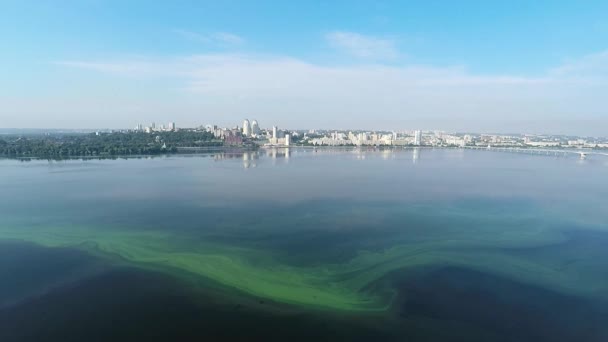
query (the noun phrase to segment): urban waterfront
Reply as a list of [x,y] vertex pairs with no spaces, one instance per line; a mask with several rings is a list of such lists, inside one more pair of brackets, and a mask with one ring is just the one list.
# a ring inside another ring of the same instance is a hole
[[109,160],[0,160],[0,340],[55,340],[204,339],[267,339],[271,338],[375,340],[560,341],[605,341],[608,337],[608,268],[607,157],[598,155],[582,160],[576,155],[545,156],[458,149],[330,149],[278,148],[239,153],[221,152]]

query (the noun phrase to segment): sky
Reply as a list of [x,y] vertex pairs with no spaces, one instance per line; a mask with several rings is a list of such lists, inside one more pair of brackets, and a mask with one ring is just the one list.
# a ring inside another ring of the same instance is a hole
[[258,120],[262,127],[277,126],[290,129],[446,130],[455,132],[542,133],[608,136],[608,1],[355,1],[196,1],[0,0],[0,128],[131,128],[138,124],[175,122],[179,128],[211,124],[230,127],[241,124],[245,118]]

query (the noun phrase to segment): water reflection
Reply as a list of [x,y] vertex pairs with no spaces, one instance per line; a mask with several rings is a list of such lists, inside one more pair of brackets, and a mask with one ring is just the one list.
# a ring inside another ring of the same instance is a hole
[[291,151],[290,148],[286,147],[287,148],[280,148],[274,147],[272,148],[262,150],[261,154],[262,153],[271,158],[273,164],[277,164],[277,159],[282,159],[284,163],[288,163],[291,155]]
[[241,151],[237,152],[221,152],[213,155],[214,160],[217,161],[230,160],[237,159],[241,159],[243,163],[243,167],[246,169],[253,167],[253,168],[257,167],[257,163],[259,159],[260,155],[260,151]]
[[289,148],[272,148],[270,149],[262,149],[254,151],[219,152],[213,155],[214,160],[218,161],[240,159],[242,160],[244,169],[253,168],[257,167],[260,160],[260,158],[270,158],[275,165],[277,160],[282,160],[287,164],[291,156],[292,152]]

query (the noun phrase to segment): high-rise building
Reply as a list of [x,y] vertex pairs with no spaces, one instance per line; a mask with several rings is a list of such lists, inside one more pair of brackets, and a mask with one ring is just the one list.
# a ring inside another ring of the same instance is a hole
[[243,129],[242,131],[244,136],[247,137],[251,135],[251,128],[250,123],[248,119],[245,119],[243,122]]
[[277,126],[273,126],[272,129],[272,137],[273,139],[277,139],[278,138],[277,129],[278,129]]
[[172,131],[174,131],[176,128],[175,122],[170,122],[168,126],[168,129]]
[[260,130],[259,125],[257,121],[258,120],[253,120],[251,124],[251,130],[253,135],[258,135],[260,134]]
[[286,133],[285,136],[285,146],[290,146],[291,135],[288,133]]
[[414,133],[414,145],[419,146],[421,145],[422,140],[422,132],[420,130],[416,130]]

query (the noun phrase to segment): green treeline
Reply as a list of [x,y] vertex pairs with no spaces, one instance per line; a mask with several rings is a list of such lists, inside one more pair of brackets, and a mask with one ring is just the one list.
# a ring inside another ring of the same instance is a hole
[[150,133],[137,132],[95,133],[87,134],[8,136],[0,138],[0,156],[11,157],[52,157],[56,158],[80,156],[105,156],[162,154],[167,153],[176,153],[178,147],[198,147],[223,146],[223,141],[215,139],[212,133],[201,131],[171,131]]

